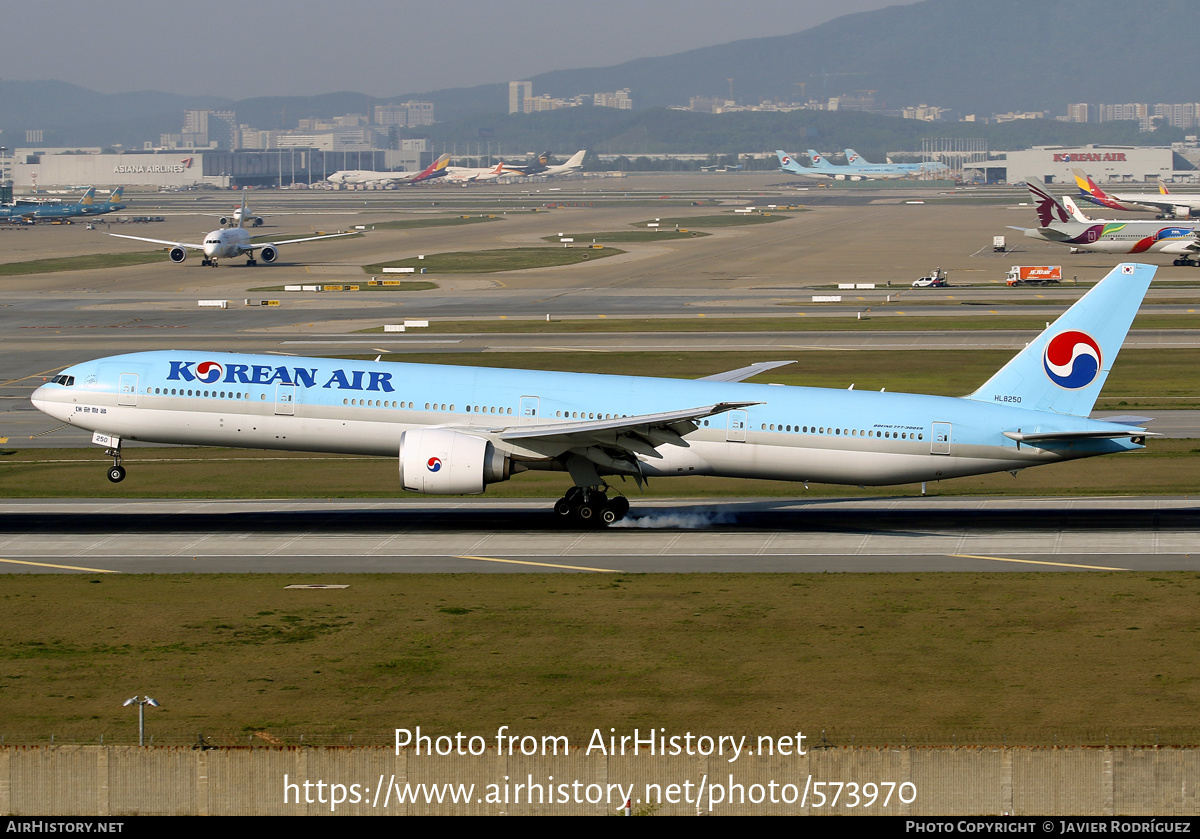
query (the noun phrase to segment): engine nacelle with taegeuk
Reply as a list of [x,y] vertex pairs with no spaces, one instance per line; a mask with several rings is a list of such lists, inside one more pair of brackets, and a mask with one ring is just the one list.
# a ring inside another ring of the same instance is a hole
[[399,469],[402,488],[417,493],[446,495],[482,493],[486,484],[507,480],[511,475],[511,460],[509,456],[497,450],[490,441],[457,431],[443,428],[422,428],[406,431],[401,438],[399,457]]

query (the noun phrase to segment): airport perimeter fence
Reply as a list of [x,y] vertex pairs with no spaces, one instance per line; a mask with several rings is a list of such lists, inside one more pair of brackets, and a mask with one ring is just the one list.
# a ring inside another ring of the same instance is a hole
[[1080,748],[844,748],[811,750],[804,755],[709,756],[587,755],[582,748],[558,755],[504,755],[490,748],[480,755],[428,755],[385,747],[208,749],[113,746],[0,747],[0,813],[13,816],[256,815],[552,814],[607,815],[619,813],[627,799],[632,814],[655,815],[805,814],[810,815],[1006,815],[1141,816],[1200,815],[1200,749]]

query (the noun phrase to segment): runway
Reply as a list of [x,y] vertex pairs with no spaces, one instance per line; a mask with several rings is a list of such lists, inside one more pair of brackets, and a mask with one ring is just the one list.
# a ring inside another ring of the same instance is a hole
[[585,531],[561,528],[550,513],[548,500],[362,501],[15,501],[0,503],[0,573],[279,573],[280,584],[328,582],[340,573],[748,573],[1047,572],[1200,570],[1200,500],[1189,498],[918,498],[853,500],[799,499],[637,502],[623,526]]

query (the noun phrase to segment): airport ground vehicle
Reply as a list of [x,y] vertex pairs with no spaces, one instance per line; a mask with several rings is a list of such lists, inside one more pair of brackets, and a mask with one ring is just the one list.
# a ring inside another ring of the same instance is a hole
[[1012,266],[1006,276],[1006,284],[1013,287],[1023,285],[1033,285],[1043,286],[1061,283],[1062,271],[1061,266]]
[[920,278],[912,283],[912,288],[939,287],[944,287],[949,286],[946,271],[936,267],[931,274]]

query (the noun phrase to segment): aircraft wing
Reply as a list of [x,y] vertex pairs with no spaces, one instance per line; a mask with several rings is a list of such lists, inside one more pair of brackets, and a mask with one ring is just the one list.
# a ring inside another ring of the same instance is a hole
[[666,444],[689,447],[682,435],[695,431],[698,421],[707,417],[761,403],[753,402],[723,402],[710,405],[674,411],[608,419],[551,423],[495,429],[496,436],[503,441],[517,443],[551,443],[561,451],[599,447],[656,458],[663,457],[655,450],[657,446]]
[[735,382],[740,382],[766,371],[791,364],[797,363],[794,359],[789,361],[757,362],[745,367],[703,377],[698,381]]
[[250,251],[264,247],[270,246],[274,247],[282,245],[355,235],[361,233],[361,231],[351,231],[335,234],[325,234],[316,236],[299,238],[274,242],[252,243],[245,246],[243,250]]
[[204,247],[202,244],[188,243],[176,241],[152,239],[152,238],[139,237],[122,234],[110,234],[115,237],[147,242],[173,247],[182,247],[200,250]]

